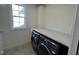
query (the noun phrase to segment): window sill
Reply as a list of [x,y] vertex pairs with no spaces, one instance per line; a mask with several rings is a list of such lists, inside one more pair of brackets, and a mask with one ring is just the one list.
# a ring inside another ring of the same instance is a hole
[[26,28],[14,28],[9,31],[19,31],[26,30]]

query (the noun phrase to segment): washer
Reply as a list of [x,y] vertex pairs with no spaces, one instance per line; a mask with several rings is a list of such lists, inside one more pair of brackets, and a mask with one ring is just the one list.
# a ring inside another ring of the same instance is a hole
[[57,43],[53,42],[52,42],[48,39],[45,37],[41,35],[39,41],[38,47],[39,55],[58,55],[59,47],[59,45]]
[[31,38],[33,50],[37,53],[35,54],[42,55],[67,55],[68,53],[68,49],[70,49],[66,46],[48,37],[34,30],[32,32],[32,37]]
[[32,41],[32,46],[33,50],[37,53],[35,54],[38,54],[38,45],[39,33],[37,33],[37,32],[33,30],[32,32],[31,43]]

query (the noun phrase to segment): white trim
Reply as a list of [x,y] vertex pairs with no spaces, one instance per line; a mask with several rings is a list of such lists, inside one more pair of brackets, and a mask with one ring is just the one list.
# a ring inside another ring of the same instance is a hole
[[[10,5],[10,7],[9,7],[9,27],[10,27],[10,30],[25,30],[26,29],[26,20],[25,20],[25,16],[21,18],[24,18],[24,25],[20,27],[18,27],[16,28],[16,27],[13,27],[13,18],[14,16],[12,15],[12,5]],[[24,10],[24,12],[26,11]],[[17,17],[19,17],[18,15]],[[23,7],[25,7],[23,6]],[[25,9],[25,8],[24,8]],[[25,14],[24,14],[25,15]],[[21,17],[21,16],[20,17]]]

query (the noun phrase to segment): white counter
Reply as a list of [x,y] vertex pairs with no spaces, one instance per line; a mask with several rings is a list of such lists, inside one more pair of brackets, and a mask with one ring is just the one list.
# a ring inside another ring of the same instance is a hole
[[70,35],[60,32],[54,31],[43,29],[38,29],[34,28],[31,30],[35,30],[40,33],[56,41],[69,47],[71,46],[71,42],[72,38]]

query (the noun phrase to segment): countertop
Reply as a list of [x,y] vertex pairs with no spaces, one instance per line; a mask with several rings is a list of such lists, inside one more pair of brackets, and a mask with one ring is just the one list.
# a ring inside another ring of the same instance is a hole
[[60,32],[52,30],[43,29],[39,28],[41,29],[37,28],[32,28],[32,30],[34,30],[50,38],[60,43],[69,47],[71,46],[71,42],[72,38],[70,35]]

